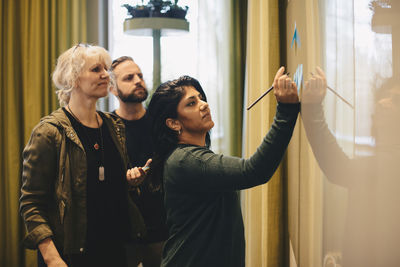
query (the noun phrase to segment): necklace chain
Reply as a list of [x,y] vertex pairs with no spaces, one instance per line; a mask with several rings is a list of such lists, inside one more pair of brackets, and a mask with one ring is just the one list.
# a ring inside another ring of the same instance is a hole
[[[98,117],[97,111],[96,113],[96,120],[100,134],[100,139],[101,145],[99,146],[97,142],[94,142],[93,148],[97,151],[98,150],[100,150],[101,154],[102,165],[104,162],[104,144],[102,134],[102,132],[99,121],[97,115]],[[68,105],[67,106],[69,111],[74,118],[81,124],[85,134],[90,142],[92,142],[91,138],[90,137],[86,131],[85,126],[79,119],[72,111],[68,103]]]
[[[100,138],[101,144],[100,148],[96,141],[96,143],[93,146],[95,150],[96,151],[100,149],[101,155],[101,160],[100,165],[98,168],[98,178],[101,182],[105,180],[104,163],[104,144],[103,139],[102,132],[98,118],[98,114],[96,111],[96,120],[100,134]],[[72,111],[69,105],[69,103],[67,106],[69,111],[73,117],[77,120],[80,125],[82,125],[83,130],[89,141],[90,142],[92,142],[90,138],[90,137],[86,131],[85,127],[75,114]]]

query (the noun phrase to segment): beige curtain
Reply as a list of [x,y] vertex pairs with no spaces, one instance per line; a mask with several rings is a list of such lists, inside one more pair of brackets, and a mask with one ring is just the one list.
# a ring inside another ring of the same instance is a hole
[[58,104],[51,83],[50,76],[58,55],[76,42],[86,42],[86,1],[78,0],[2,0],[0,4],[0,16],[2,21],[0,38],[0,76],[0,168],[0,257],[2,266],[36,266],[35,253],[26,251],[21,247],[21,241],[24,235],[24,228],[18,211],[20,190],[21,160],[21,152],[30,135],[32,128],[38,123],[40,118],[55,109]]
[[[322,173],[315,159],[307,139],[304,129],[302,120],[298,119],[295,132],[288,149],[287,158],[287,178],[288,184],[287,188],[288,210],[288,227],[290,244],[291,260],[290,267],[303,266],[322,266],[322,229],[323,225],[322,218],[323,199],[322,192],[323,185]],[[321,61],[321,45],[319,11],[319,0],[301,0],[297,1],[290,1],[285,9],[286,15],[286,29],[287,41],[285,45],[287,57],[287,63],[288,71],[294,75],[299,64],[303,64],[303,77],[304,81],[310,78],[310,72],[315,72],[315,66],[322,66]],[[292,47],[291,43],[294,32],[295,24],[300,38],[300,46]]]
[[[283,171],[281,166],[271,180],[265,185],[244,191],[242,201],[246,235],[246,266],[250,267],[279,266],[285,266],[286,259],[285,238],[285,215],[283,178],[282,177]],[[247,106],[262,94],[272,84],[274,76],[280,65],[280,50],[279,15],[278,0],[249,0],[248,9],[247,47],[246,94],[245,102]],[[248,157],[253,153],[261,142],[272,122],[275,114],[276,102],[274,95],[270,94],[245,114],[244,156]]]

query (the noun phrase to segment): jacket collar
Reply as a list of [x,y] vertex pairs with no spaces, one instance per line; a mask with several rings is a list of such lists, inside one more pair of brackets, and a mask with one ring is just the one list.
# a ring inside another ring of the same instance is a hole
[[[65,136],[75,143],[83,150],[85,150],[80,140],[69,119],[65,113],[62,108],[59,108],[51,113],[51,114],[42,118],[40,122],[49,123],[57,127],[61,131],[65,133]],[[123,154],[123,150],[120,146],[124,144],[125,140],[125,136],[123,136],[122,130],[125,127],[123,122],[118,116],[111,114],[99,112],[103,119],[103,123],[105,123],[109,129],[113,139],[116,144],[119,144],[119,148]]]
[[41,119],[41,122],[49,123],[52,124],[65,133],[65,136],[75,143],[82,149],[84,150],[83,146],[69,119],[65,113],[62,108],[59,108],[51,113],[51,114]]

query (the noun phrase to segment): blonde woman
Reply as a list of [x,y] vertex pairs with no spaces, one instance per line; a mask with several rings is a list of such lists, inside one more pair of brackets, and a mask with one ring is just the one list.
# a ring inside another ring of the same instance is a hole
[[23,167],[20,210],[28,232],[23,244],[32,249],[39,249],[39,265],[58,266],[126,266],[125,244],[146,234],[143,219],[134,203],[128,198],[127,181],[134,185],[141,179],[134,179],[144,171],[138,169],[127,171],[124,124],[115,116],[96,111],[96,103],[98,99],[107,95],[110,81],[108,70],[112,59],[103,47],[79,44],[64,52],[58,59],[52,78],[57,89],[57,94],[62,107],[42,119],[34,129],[30,139],[23,152]]

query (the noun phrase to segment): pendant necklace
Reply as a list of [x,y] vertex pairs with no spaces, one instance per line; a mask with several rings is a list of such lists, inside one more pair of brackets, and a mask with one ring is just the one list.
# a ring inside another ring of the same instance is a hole
[[[105,179],[104,166],[103,167],[104,159],[104,145],[103,141],[102,132],[99,121],[97,115],[98,117],[97,111],[96,114],[96,120],[100,134],[100,139],[101,145],[98,144],[97,141],[94,143],[93,147],[95,150],[96,151],[100,150],[101,154],[101,162],[99,167],[98,168],[99,178],[98,176],[99,181],[104,181]],[[69,111],[74,118],[81,124],[85,134],[90,142],[92,143],[92,141],[86,131],[85,127],[81,122],[75,115],[72,111],[69,105],[69,103],[67,106]]]

